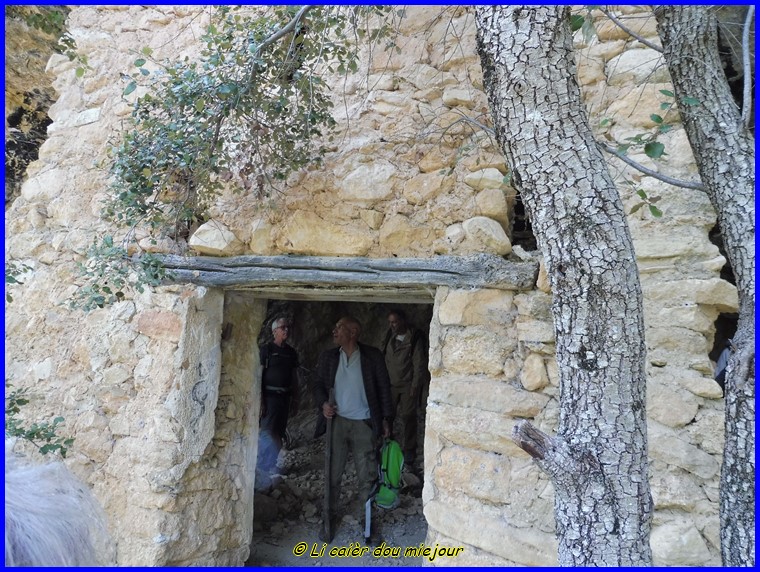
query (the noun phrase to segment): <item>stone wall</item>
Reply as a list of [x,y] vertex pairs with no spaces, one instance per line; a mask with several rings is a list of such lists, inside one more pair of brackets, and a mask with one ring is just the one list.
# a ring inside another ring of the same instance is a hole
[[[193,55],[209,14],[196,7],[80,6],[71,10],[68,27],[94,69],[79,80],[66,58],[54,56],[47,67],[59,96],[49,113],[54,122],[18,198],[6,213],[6,257],[32,266],[6,306],[6,380],[32,390],[34,416],[62,415],[76,441],[68,464],[92,485],[108,514],[121,565],[239,565],[247,558],[252,518],[259,388],[253,347],[266,311],[266,302],[252,295],[185,286],[161,287],[87,316],[63,307],[77,284],[76,266],[95,236],[109,228],[99,217],[100,201],[106,196],[105,149],[131,110],[120,74],[129,71],[140,47],[151,46],[157,58]],[[509,242],[515,192],[504,183],[505,161],[486,138],[457,121],[464,115],[484,122],[487,111],[475,48],[473,15],[463,6],[442,10],[410,6],[400,29],[401,54],[377,52],[355,76],[349,77],[336,109],[345,132],[344,143],[327,156],[324,167],[291,177],[284,192],[259,205],[228,189],[212,208],[212,219],[189,239],[195,252],[222,255],[249,253],[421,257],[484,251],[527,260],[541,257]],[[557,429],[558,381],[548,283],[541,272],[535,289],[527,292],[437,289],[430,328],[431,387],[426,428],[424,503],[430,541],[467,547],[453,564],[555,565],[552,484],[508,438],[515,419],[532,418],[545,432]],[[629,217],[645,294],[651,481],[656,510],[652,542],[656,565],[719,565],[718,479],[723,437],[722,403],[708,357],[718,313],[737,311],[736,288],[718,277],[725,260],[707,237],[716,217],[704,195],[670,187],[610,159],[627,211],[639,200],[626,178],[660,199],[664,217],[655,220],[644,208]],[[592,125],[614,116],[610,130],[619,140],[647,129],[669,80],[656,54],[600,20],[597,39],[586,47],[578,37],[579,74]],[[679,126],[664,137],[669,154],[659,163],[632,152],[633,159],[673,177],[698,177],[684,132]],[[627,7],[644,36],[655,40],[654,21],[643,8]]]

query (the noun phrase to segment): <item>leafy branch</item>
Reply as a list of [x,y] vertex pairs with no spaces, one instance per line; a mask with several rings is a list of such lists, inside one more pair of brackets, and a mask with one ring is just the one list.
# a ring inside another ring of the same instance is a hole
[[80,275],[84,278],[84,283],[75,293],[70,302],[70,308],[78,308],[88,311],[125,300],[125,290],[129,288],[142,293],[146,286],[158,286],[167,276],[167,272],[157,257],[147,253],[141,256],[130,256],[124,246],[115,245],[111,235],[105,235],[99,244],[96,237],[88,250],[86,262],[79,264]]
[[5,412],[5,430],[6,436],[21,438],[33,444],[42,455],[57,451],[65,458],[69,447],[73,444],[74,439],[62,437],[57,434],[60,424],[64,422],[64,418],[59,416],[54,418],[52,422],[45,422],[33,423],[27,428],[18,417],[22,407],[30,402],[27,396],[27,389],[13,389],[10,384],[5,387],[10,390],[6,397]]
[[64,6],[10,6],[6,7],[6,15],[22,19],[27,25],[57,39],[51,46],[54,51],[68,57],[69,61],[75,61],[78,65],[75,72],[77,78],[81,78],[90,67],[86,55],[79,53],[74,38],[68,31],[65,22],[70,8]]
[[[360,42],[378,42],[391,31],[386,19],[393,12],[385,6],[281,6],[263,7],[219,6],[203,37],[200,57],[178,61],[157,61],[150,48],[143,48],[134,61],[134,69],[123,92],[124,98],[136,93],[128,130],[110,148],[111,195],[104,205],[104,218],[129,229],[127,241],[139,226],[153,240],[168,238],[180,247],[192,232],[208,218],[208,209],[220,193],[227,188],[249,195],[254,202],[268,199],[293,172],[321,162],[333,138],[335,126],[329,87],[323,76],[327,73],[346,74],[357,70]],[[113,240],[90,253],[103,260],[89,260],[84,266],[88,283],[77,295],[74,306],[92,308],[123,298],[125,287],[154,283],[153,279],[162,272],[160,262],[153,258],[147,268],[153,274],[144,276],[145,267],[113,248]],[[124,277],[137,276],[130,282]]]

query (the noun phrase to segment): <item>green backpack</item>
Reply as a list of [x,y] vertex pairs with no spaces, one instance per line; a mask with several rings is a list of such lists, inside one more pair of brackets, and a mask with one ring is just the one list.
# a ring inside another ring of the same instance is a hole
[[401,485],[401,477],[404,461],[403,452],[398,442],[391,439],[386,439],[381,451],[380,478],[380,487],[375,497],[375,501],[378,506],[385,509],[392,509],[397,507],[400,503],[399,492]]

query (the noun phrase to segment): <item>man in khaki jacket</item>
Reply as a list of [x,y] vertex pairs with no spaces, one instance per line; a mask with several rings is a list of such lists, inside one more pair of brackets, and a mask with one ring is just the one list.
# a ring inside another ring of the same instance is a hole
[[393,309],[388,314],[389,329],[386,335],[382,348],[390,379],[392,399],[402,426],[400,443],[404,452],[404,461],[408,466],[415,462],[417,443],[417,405],[419,397],[424,388],[428,376],[426,346],[423,332],[409,325],[404,312],[399,309]]

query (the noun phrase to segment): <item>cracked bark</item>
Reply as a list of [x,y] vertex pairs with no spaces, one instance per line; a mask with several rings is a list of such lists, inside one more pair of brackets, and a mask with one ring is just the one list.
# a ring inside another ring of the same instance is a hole
[[549,475],[555,487],[555,507],[561,566],[622,566],[651,564],[650,535],[652,504],[647,477],[647,452],[645,406],[645,354],[641,292],[633,248],[620,198],[590,130],[577,85],[567,6],[478,6],[476,13],[478,48],[498,143],[507,157],[513,180],[529,211],[553,290],[553,312],[560,379],[560,419],[556,437],[546,436],[526,422],[516,425],[514,437]]
[[735,348],[727,369],[725,393],[725,445],[721,475],[720,511],[721,519],[721,551],[724,566],[755,566],[755,443],[754,426],[755,374],[754,370],[755,348],[754,316],[755,312],[755,143],[753,130],[744,125],[741,112],[731,93],[723,68],[718,48],[718,23],[712,6],[657,6],[654,11],[677,103],[690,96],[700,101],[694,106],[679,104],[680,114],[707,193],[716,212],[739,293],[739,323],[733,341]]

